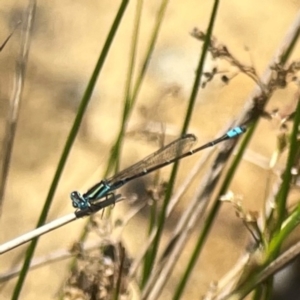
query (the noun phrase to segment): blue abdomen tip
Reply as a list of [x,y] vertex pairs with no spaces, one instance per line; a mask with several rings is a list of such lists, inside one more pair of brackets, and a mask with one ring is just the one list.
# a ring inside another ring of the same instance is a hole
[[227,136],[230,138],[233,138],[239,135],[240,135],[246,131],[246,127],[242,126],[237,126],[239,127],[236,127],[227,132]]

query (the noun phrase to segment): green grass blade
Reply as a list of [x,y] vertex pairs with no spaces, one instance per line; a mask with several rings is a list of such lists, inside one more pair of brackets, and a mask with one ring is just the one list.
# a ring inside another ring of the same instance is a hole
[[[183,125],[182,134],[186,132],[190,122],[196,99],[200,84],[200,82],[203,71],[205,59],[213,29],[213,26],[216,20],[216,15],[218,7],[219,2],[220,1],[216,0],[214,4],[208,27],[206,39],[203,45],[203,48],[200,56],[200,60],[197,69],[196,77],[194,82],[193,87],[189,101],[189,104]],[[169,203],[172,194],[175,181],[179,164],[176,161],[173,166],[172,172],[170,178],[165,197],[159,218],[158,223],[158,227],[151,251],[152,251],[151,259],[149,263],[148,276],[149,276],[155,261],[163,230],[165,222],[167,207]]]
[[296,214],[296,220],[293,221],[295,218],[292,218],[293,214],[289,217],[291,217],[290,223],[289,221],[290,226],[286,226],[282,229],[281,227],[285,217],[286,213],[286,205],[287,199],[292,181],[293,176],[291,170],[295,162],[295,158],[297,154],[299,147],[298,137],[300,120],[300,102],[298,99],[298,105],[296,111],[291,139],[290,148],[287,163],[285,170],[281,187],[279,192],[276,198],[276,211],[277,215],[276,226],[276,230],[273,238],[270,244],[268,254],[268,260],[272,260],[276,257],[281,246],[283,241],[289,233],[291,229],[290,227],[295,227],[294,222],[297,221],[297,213]]
[[[124,134],[126,130],[126,124],[128,123],[128,119],[133,108],[135,104],[143,81],[145,77],[146,72],[148,68],[149,64],[158,36],[169,0],[163,0],[160,7],[152,34],[150,38],[149,45],[146,52],[140,72],[137,76],[137,80],[130,95],[126,93],[121,127],[115,144],[112,148],[111,153],[111,157],[109,161],[108,167],[105,173],[106,176],[113,168],[120,155],[121,148],[124,137]],[[117,171],[116,167],[114,171]],[[134,51],[132,55],[136,53],[134,53]]]
[[212,227],[220,208],[222,203],[219,199],[223,195],[227,192],[230,185],[232,181],[242,157],[251,138],[254,131],[252,128],[248,130],[239,150],[231,166],[227,172],[226,176],[212,208],[209,213],[204,225],[203,230],[201,231],[197,240],[197,243],[189,261],[186,269],[181,280],[176,289],[173,299],[180,299],[190,276],[196,264],[196,262],[199,256]]
[[[42,211],[36,227],[38,227],[45,223],[54,195],[62,173],[69,154],[79,129],[83,116],[92,94],[99,74],[102,68],[115,35],[125,11],[129,0],[124,0],[121,4],[105,43],[99,58],[85,92],[78,110],[78,112],[64,148],[56,171],[50,188]],[[18,280],[13,293],[12,299],[15,300],[19,298],[29,267],[37,245],[38,239],[34,239],[29,246],[26,253],[26,257]]]

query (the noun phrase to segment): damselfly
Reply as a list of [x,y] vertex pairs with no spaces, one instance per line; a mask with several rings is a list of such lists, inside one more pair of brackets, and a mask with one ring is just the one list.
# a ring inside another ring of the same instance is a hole
[[191,134],[187,134],[156,151],[142,160],[107,179],[103,179],[88,190],[85,194],[81,195],[79,192],[75,191],[71,193],[72,206],[81,210],[88,208],[98,200],[102,198],[106,197],[114,191],[133,179],[143,176],[156,170],[195,153],[209,147],[226,140],[234,138],[244,133],[247,129],[243,126],[239,127],[236,127],[230,130],[224,135],[193,150],[190,150],[196,139],[195,135]]

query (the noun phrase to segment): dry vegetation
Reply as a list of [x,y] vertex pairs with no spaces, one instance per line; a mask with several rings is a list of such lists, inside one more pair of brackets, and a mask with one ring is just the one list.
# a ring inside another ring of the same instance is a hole
[[[25,278],[20,299],[176,299],[188,265],[192,266],[180,299],[239,299],[253,289],[255,284],[263,282],[253,293],[255,299],[295,299],[288,291],[297,291],[286,284],[287,279],[281,274],[274,278],[274,295],[270,296],[272,289],[271,275],[292,259],[299,252],[297,228],[299,216],[299,155],[298,128],[300,120],[299,97],[299,80],[300,60],[297,36],[300,27],[299,4],[295,1],[224,1],[220,4],[211,37],[208,29],[213,3],[209,1],[156,1],[144,1],[140,26],[134,27],[140,1],[129,2],[107,55],[79,128],[53,197],[46,221],[54,220],[73,211],[69,195],[74,189],[84,192],[103,177],[132,164],[180,135],[184,124],[190,124],[187,129],[198,137],[198,145],[211,140],[236,124],[246,125],[249,129],[242,142],[238,139],[185,159],[180,163],[171,199],[167,198],[172,182],[172,166],[134,181],[117,191],[127,199],[88,217],[68,224],[44,235],[39,240],[32,259],[33,265]],[[1,244],[35,228],[42,210],[74,121],[80,114],[82,99],[92,81],[91,76],[120,5],[117,1],[49,1],[37,3],[35,12],[31,10],[35,1],[3,1],[0,5],[0,62],[1,174],[0,190],[1,212]],[[16,298],[16,286],[20,281],[20,273],[29,243],[0,255],[1,277],[0,293],[4,299]],[[201,76],[197,64],[207,44],[207,59]],[[155,238],[162,211],[165,212],[161,238]],[[153,50],[149,45],[156,24],[160,26]],[[133,56],[132,45],[135,34],[139,37],[136,51]],[[136,60],[131,74],[129,70],[132,57]],[[166,8],[161,24],[159,10]],[[233,290],[238,298],[228,296]],[[186,112],[191,107],[191,120]],[[154,251],[157,240],[159,252]],[[275,260],[282,253],[281,260]]]

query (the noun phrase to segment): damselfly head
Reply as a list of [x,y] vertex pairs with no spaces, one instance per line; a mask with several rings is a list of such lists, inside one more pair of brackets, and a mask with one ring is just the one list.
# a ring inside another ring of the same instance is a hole
[[87,201],[84,198],[79,192],[75,191],[73,191],[70,195],[70,199],[71,197],[73,207],[76,208],[82,209],[87,207],[88,205]]

